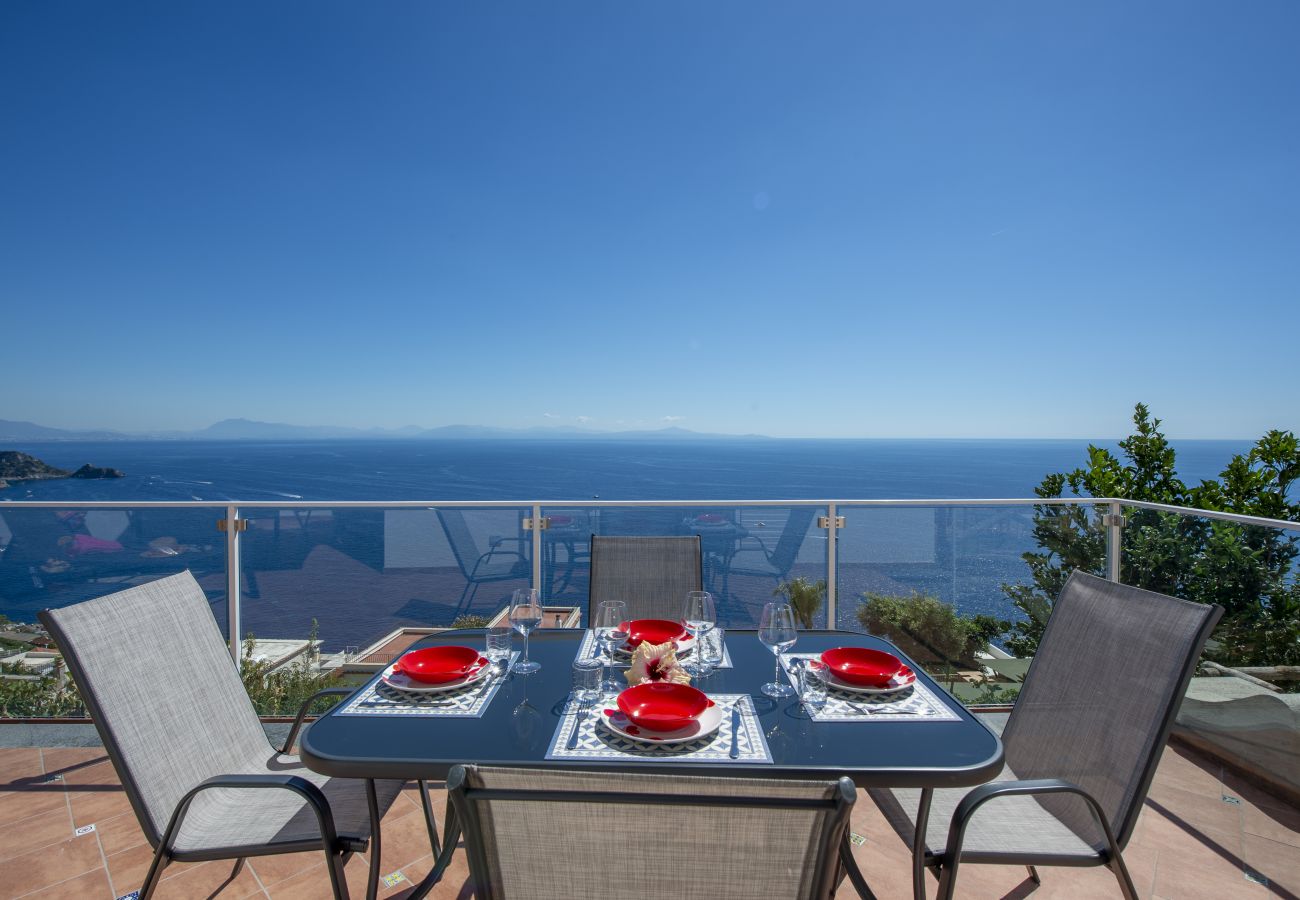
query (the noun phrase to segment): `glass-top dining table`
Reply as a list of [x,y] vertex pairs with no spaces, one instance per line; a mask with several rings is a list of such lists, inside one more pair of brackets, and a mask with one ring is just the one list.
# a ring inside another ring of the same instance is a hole
[[[891,694],[867,694],[831,689],[826,705],[811,715],[796,696],[773,700],[759,690],[774,677],[774,658],[752,630],[726,630],[723,665],[693,682],[723,709],[712,734],[693,741],[660,746],[636,739],[625,726],[618,734],[609,725],[618,719],[613,694],[586,708],[570,700],[572,664],[578,655],[601,656],[592,632],[579,629],[542,629],[530,635],[530,655],[542,668],[531,675],[512,674],[483,680],[458,691],[409,695],[390,688],[381,672],[303,732],[300,757],[310,769],[332,777],[442,781],[456,764],[782,778],[834,779],[845,775],[860,787],[960,787],[981,784],[995,777],[1003,767],[1003,747],[997,736],[887,640],[855,632],[806,630],[782,659],[791,661],[844,645],[894,653],[918,674],[914,686]],[[467,629],[439,633],[417,642],[411,649],[442,645],[463,645],[483,650],[484,631]],[[431,883],[414,892],[422,897]]]

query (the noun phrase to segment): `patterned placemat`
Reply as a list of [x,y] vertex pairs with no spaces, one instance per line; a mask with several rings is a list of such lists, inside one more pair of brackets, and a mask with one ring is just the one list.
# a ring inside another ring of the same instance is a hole
[[[709,694],[710,699],[725,709],[720,729],[711,736],[680,744],[666,745],[637,741],[615,733],[603,725],[599,713],[600,706],[589,707],[586,715],[580,717],[577,704],[570,702],[558,725],[546,755],[547,760],[607,760],[661,762],[667,759],[705,764],[716,763],[772,763],[772,758],[751,698],[745,694]],[[730,756],[732,740],[732,717],[729,707],[733,701],[740,701],[740,730],[737,736],[738,757],[733,760]],[[568,744],[575,727],[579,727],[578,740],[570,750]]]
[[[629,657],[619,657],[611,659],[608,651],[598,644],[594,630],[587,629],[574,658],[590,658],[618,668],[630,668],[631,661]],[[723,648],[723,657],[721,663],[712,668],[732,668],[733,664],[724,637]],[[683,661],[691,659],[694,651],[690,655],[683,657]]]
[[[493,675],[459,690],[433,693],[420,693],[401,691],[386,684],[380,679],[374,680],[346,702],[336,715],[365,715],[477,717],[481,716],[507,676]],[[516,651],[510,658],[511,667],[520,654]],[[394,670],[390,665],[382,674],[387,675]]]
[[[918,679],[911,685],[885,694],[867,694],[830,688],[825,706],[813,714],[813,720],[820,722],[844,722],[916,720],[935,721],[959,721],[960,717]],[[819,654],[787,654],[783,657],[787,662],[785,668],[786,676],[797,690],[797,676],[788,662],[818,658]]]

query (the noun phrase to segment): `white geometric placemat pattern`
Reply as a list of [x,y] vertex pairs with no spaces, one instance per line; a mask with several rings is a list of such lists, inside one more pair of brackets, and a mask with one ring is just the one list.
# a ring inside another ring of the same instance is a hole
[[[608,651],[598,645],[594,631],[589,629],[585,633],[575,658],[590,658],[599,661],[604,665],[611,665],[618,668],[630,668],[631,661],[629,657],[611,659]],[[712,668],[732,668],[733,664],[724,639],[723,648],[723,657],[722,662]],[[684,659],[688,660],[692,657],[687,655]]]
[[[429,693],[417,693],[398,690],[384,683],[381,678],[376,679],[351,698],[336,715],[345,715],[481,717],[506,676],[492,675],[461,690]],[[510,666],[520,654],[516,651],[511,657]],[[389,666],[382,674],[390,674],[395,666]]]
[[[840,690],[833,686],[829,688],[827,701],[824,707],[813,714],[813,720],[819,722],[910,721],[959,721],[960,717],[918,679],[911,685],[889,693],[879,694],[867,694]],[[785,654],[783,658],[787,661],[819,658],[819,654]],[[797,677],[788,664],[784,667],[786,676],[797,690]]]
[[[549,760],[607,760],[661,762],[665,760],[702,763],[772,763],[772,757],[750,696],[745,694],[710,694],[709,698],[726,709],[719,730],[711,736],[680,744],[666,745],[637,741],[612,732],[602,724],[598,707],[593,707],[582,717],[578,740],[572,750],[568,748],[569,740],[579,721],[578,704],[570,702],[557,728],[545,758]],[[732,718],[729,705],[739,699],[741,728],[737,740],[738,757],[733,760],[730,756],[732,740]],[[602,702],[611,702],[607,696]]]

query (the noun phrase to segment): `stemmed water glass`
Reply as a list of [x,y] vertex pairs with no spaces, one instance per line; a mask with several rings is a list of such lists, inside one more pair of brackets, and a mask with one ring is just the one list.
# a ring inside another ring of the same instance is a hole
[[708,632],[716,625],[716,612],[712,595],[706,591],[689,591],[686,597],[683,608],[682,621],[693,633],[695,643],[691,659],[685,662],[683,667],[693,676],[700,677],[708,673],[708,666],[704,658],[704,647]]
[[624,601],[615,600],[611,601],[601,601],[597,609],[595,625],[597,645],[602,647],[608,660],[605,676],[601,685],[601,690],[617,694],[622,687],[615,678],[614,654],[618,646],[626,640],[626,634],[622,629],[628,617],[627,605]]
[[796,644],[797,636],[793,611],[789,604],[776,602],[768,602],[762,612],[758,633],[759,640],[775,654],[775,674],[773,682],[762,685],[761,690],[765,695],[775,698],[783,698],[795,694],[794,689],[782,679],[781,653]]
[[514,664],[513,672],[520,674],[530,674],[540,669],[540,664],[529,659],[529,634],[540,625],[543,617],[543,609],[536,589],[520,589],[513,592],[509,615],[512,627],[524,637],[523,657]]

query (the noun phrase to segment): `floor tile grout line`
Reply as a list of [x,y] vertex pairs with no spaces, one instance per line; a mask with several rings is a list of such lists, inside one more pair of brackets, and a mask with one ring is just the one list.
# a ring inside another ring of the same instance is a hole
[[104,849],[98,827],[96,827],[95,836],[100,850],[101,862],[110,891],[110,897],[115,898],[121,895],[116,892],[112,877],[111,872],[107,864],[107,855]]

